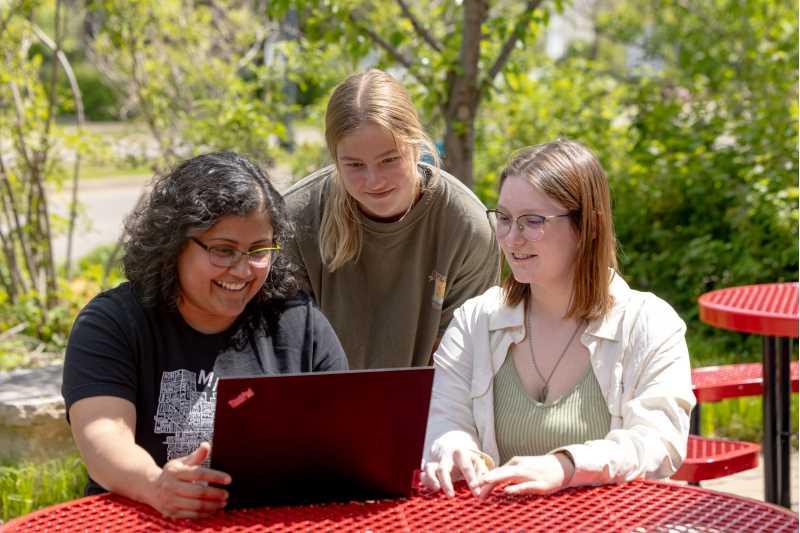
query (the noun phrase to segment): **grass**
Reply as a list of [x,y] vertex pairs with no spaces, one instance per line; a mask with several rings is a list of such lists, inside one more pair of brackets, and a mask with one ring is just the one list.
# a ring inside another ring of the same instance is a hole
[[[700,431],[702,435],[761,443],[763,435],[762,410],[762,398],[759,396],[728,399],[713,403],[703,403],[701,409]],[[791,443],[794,450],[798,449],[798,394],[792,394],[790,403],[792,432]]]
[[4,522],[47,506],[81,497],[87,481],[87,472],[78,454],[71,454],[60,458],[55,458],[42,463],[27,462],[15,465],[0,466],[0,518]]

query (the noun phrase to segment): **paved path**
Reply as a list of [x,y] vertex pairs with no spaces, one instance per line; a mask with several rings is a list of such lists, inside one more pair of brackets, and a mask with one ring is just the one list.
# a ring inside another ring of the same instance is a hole
[[[116,243],[120,236],[123,228],[123,219],[135,207],[136,203],[150,181],[151,176],[140,175],[116,178],[84,180],[80,185],[78,194],[81,212],[77,229],[73,243],[73,258],[79,258],[101,245]],[[64,191],[52,194],[50,200],[53,211],[64,217],[68,215],[69,194]],[[269,170],[277,189],[282,192],[289,187],[290,179],[287,169],[278,168]],[[54,238],[54,254],[57,262],[63,262],[66,256],[67,240],[65,236]]]
[[[749,470],[733,475],[714,480],[710,480],[701,484],[704,487],[715,490],[727,492],[764,501],[764,483],[763,458],[760,459],[758,468]],[[794,512],[798,512],[798,455],[795,450],[791,456],[790,478],[791,476],[791,507]]]
[[[731,493],[737,495],[764,501],[764,483],[763,458],[761,458],[757,468],[713,480],[701,482],[702,487],[718,491]],[[792,451],[790,472],[791,478],[791,507],[794,512],[798,512],[798,451]]]

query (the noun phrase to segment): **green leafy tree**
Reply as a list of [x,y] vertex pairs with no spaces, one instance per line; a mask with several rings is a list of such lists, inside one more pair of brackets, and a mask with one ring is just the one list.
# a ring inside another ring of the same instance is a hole
[[[0,303],[18,304],[31,303],[39,308],[42,320],[30,328],[42,327],[47,320],[47,313],[58,304],[58,286],[53,254],[53,238],[58,230],[59,220],[51,212],[46,191],[47,184],[61,185],[68,172],[61,157],[65,149],[73,148],[72,183],[72,205],[67,225],[70,245],[77,211],[76,196],[81,160],[80,138],[83,118],[81,95],[71,66],[62,48],[64,15],[61,2],[18,1],[0,5],[0,144],[3,148],[0,152],[0,253],[4,260],[0,267]],[[77,114],[78,132],[74,139],[64,134],[55,122],[56,114],[61,96],[57,89],[59,78],[63,75],[68,80]],[[36,23],[36,14],[45,8],[52,9],[53,38]],[[49,68],[42,72],[45,53],[49,53]]]
[[271,10],[274,16],[283,16],[290,8],[307,14],[300,22],[303,39],[323,49],[334,46],[350,57],[355,70],[365,58],[383,68],[401,70],[434,129],[442,131],[445,167],[469,186],[473,184],[475,145],[475,124],[482,103],[488,100],[495,91],[495,82],[512,55],[538,36],[547,23],[551,9],[561,9],[561,2],[540,0],[489,2],[485,0],[465,0],[461,2],[418,2],[398,0],[377,3],[358,0],[335,1],[323,0],[288,0],[272,3]]
[[676,306],[688,321],[696,320],[696,297],[711,289],[731,285],[797,279],[798,265],[798,142],[797,71],[798,58],[796,5],[765,0],[701,2],[673,0],[629,0],[600,3],[591,15],[595,29],[593,41],[573,44],[562,58],[550,59],[537,46],[515,56],[507,67],[498,96],[479,118],[479,192],[490,204],[496,192],[496,174],[513,148],[548,141],[562,134],[580,140],[592,148],[603,162],[611,181],[616,226],[624,275],[635,287],[656,292]]
[[647,61],[661,66],[656,72],[643,72],[629,101],[635,111],[631,123],[632,147],[624,173],[616,180],[617,209],[626,267],[638,284],[671,295],[680,306],[694,312],[696,296],[716,287],[747,283],[797,279],[797,217],[798,133],[797,93],[798,35],[796,4],[763,0],[702,2],[684,2],[676,0],[643,0],[631,3],[633,9],[658,16],[634,18],[608,13],[602,24],[612,34],[635,36]]
[[160,159],[156,166],[161,168],[201,151],[230,148],[246,154],[265,164],[271,163],[274,138],[286,136],[286,126],[278,119],[287,113],[283,88],[285,81],[280,70],[270,63],[267,51],[274,36],[280,31],[279,24],[264,16],[265,2],[252,1],[194,2],[159,1],[91,0],[87,6],[87,24],[90,29],[90,58],[114,88],[121,94],[130,112],[142,119],[157,142]]

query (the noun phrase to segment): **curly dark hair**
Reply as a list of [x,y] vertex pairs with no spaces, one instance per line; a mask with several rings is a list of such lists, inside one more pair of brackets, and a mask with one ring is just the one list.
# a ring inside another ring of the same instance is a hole
[[[125,238],[123,262],[124,272],[145,306],[152,307],[164,304],[172,308],[176,306],[179,290],[177,260],[192,233],[208,229],[224,216],[231,215],[245,216],[257,209],[264,209],[269,215],[276,242],[281,243],[290,239],[292,230],[282,197],[272,185],[265,172],[247,158],[230,151],[205,154],[186,160],[166,174],[155,178],[150,193],[125,220]],[[273,298],[288,298],[297,291],[297,282],[292,273],[295,269],[284,254],[277,253],[266,281],[251,302],[257,304]]]

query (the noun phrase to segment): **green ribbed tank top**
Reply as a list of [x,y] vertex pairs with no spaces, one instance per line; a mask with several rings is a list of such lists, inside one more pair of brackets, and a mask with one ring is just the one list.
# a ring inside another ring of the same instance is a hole
[[603,438],[609,432],[611,417],[597,379],[590,365],[586,373],[573,390],[552,403],[541,403],[530,398],[525,390],[509,352],[502,366],[493,379],[495,426],[496,438],[501,464],[516,456],[542,455],[559,447]]

